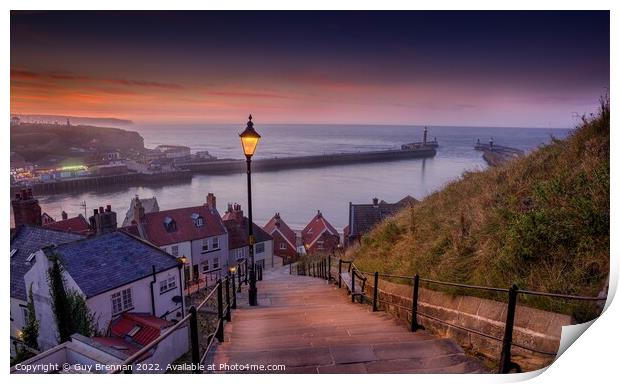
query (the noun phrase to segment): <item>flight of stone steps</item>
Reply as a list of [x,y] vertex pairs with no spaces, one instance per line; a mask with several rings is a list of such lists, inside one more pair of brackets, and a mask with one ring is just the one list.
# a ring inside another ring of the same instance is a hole
[[[437,337],[422,331],[413,333],[384,313],[371,311],[370,306],[351,303],[344,290],[321,279],[304,276],[289,275],[287,266],[264,271],[263,281],[258,283],[259,307],[248,307],[246,294],[238,297],[238,309],[233,311],[232,321],[225,326],[225,342],[216,346],[207,363],[214,364],[216,373],[240,373],[240,369],[250,368],[251,373],[489,373],[480,361],[464,354],[463,350],[451,339]],[[285,365],[285,370],[272,371],[262,370],[257,366]]]

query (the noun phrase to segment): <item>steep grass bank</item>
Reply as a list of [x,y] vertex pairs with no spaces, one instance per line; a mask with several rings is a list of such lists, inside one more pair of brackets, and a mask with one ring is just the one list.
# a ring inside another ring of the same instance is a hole
[[[514,283],[524,289],[595,296],[606,286],[609,268],[610,182],[609,134],[610,128],[609,100],[604,100],[597,114],[584,119],[566,140],[558,140],[506,165],[481,172],[470,172],[425,199],[413,208],[405,209],[379,225],[362,239],[361,244],[347,251],[347,258],[353,258],[361,269],[388,273],[412,275],[417,272],[424,277],[441,280],[497,287],[507,287]],[[593,305],[522,296],[519,301],[544,309],[573,314],[579,320],[591,317],[598,309]]]

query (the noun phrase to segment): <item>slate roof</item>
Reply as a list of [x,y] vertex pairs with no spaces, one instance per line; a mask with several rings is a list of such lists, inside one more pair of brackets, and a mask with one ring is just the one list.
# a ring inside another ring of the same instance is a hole
[[[244,217],[240,220],[232,219],[223,221],[228,233],[228,238],[229,250],[240,248],[248,246],[248,218]],[[253,224],[253,230],[256,243],[258,243],[273,240],[272,236],[267,233],[264,229],[254,223]]]
[[30,254],[35,252],[44,247],[54,244],[60,244],[83,239],[85,236],[73,233],[48,228],[25,225],[16,228],[11,237],[11,250],[16,250],[15,254],[10,258],[10,263],[11,297],[23,300],[27,300],[27,292],[24,281],[24,275],[31,268],[32,264],[26,260]]
[[302,231],[301,235],[303,244],[307,246],[312,246],[317,239],[324,233],[322,232],[327,232],[335,236],[339,236],[338,231],[325,219],[319,210],[314,217],[306,226]]
[[403,208],[410,204],[414,204],[419,201],[409,195],[395,203],[390,204],[382,200],[377,205],[371,204],[354,204],[350,203],[349,214],[349,223],[348,228],[350,237],[354,237],[359,236],[368,232],[377,224],[386,218],[394,214]]
[[47,255],[57,254],[62,265],[87,297],[92,297],[151,275],[153,265],[156,273],[177,267],[179,263],[175,258],[151,244],[121,231],[116,231],[102,235],[45,249]]
[[[226,230],[217,209],[212,209],[205,205],[182,208],[149,213],[145,215],[142,225],[147,240],[159,246],[200,239],[225,234]],[[164,225],[165,218],[172,218],[176,223],[176,230],[171,231],[167,231]],[[204,225],[198,228],[191,217],[195,213],[203,217]]]
[[294,231],[283,221],[277,212],[263,228],[267,233],[273,236],[274,232],[279,231],[292,248],[295,249],[297,248],[297,237]]
[[80,214],[78,216],[64,220],[56,221],[42,226],[45,228],[55,229],[65,231],[83,234],[89,234],[91,231],[89,224],[85,218]]

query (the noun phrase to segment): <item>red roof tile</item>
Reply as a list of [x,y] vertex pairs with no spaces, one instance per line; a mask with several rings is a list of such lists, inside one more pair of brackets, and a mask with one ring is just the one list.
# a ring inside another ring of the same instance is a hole
[[56,221],[42,226],[46,228],[59,230],[76,233],[82,234],[86,234],[92,231],[91,230],[87,221],[82,215],[78,215],[78,216],[64,220]]
[[339,236],[337,230],[325,219],[319,210],[315,216],[302,231],[302,240],[304,245],[310,246],[320,237],[322,233],[326,231],[333,235]]
[[[145,214],[144,222],[142,223],[147,240],[156,245],[160,246],[225,234],[226,230],[217,209],[211,209],[205,205],[175,209],[149,213]],[[165,218],[170,218],[176,222],[176,229],[168,231],[164,224]],[[203,226],[197,227],[191,215],[196,214],[203,218]]]
[[[143,346],[146,345],[160,336],[162,330],[173,325],[173,323],[156,317],[149,314],[123,313],[120,317],[113,322],[111,328],[111,332],[112,336],[121,338],[130,337],[135,342]],[[139,330],[132,336],[128,335],[135,327],[139,327]]]
[[290,246],[294,249],[296,249],[296,235],[294,231],[283,221],[278,212],[272,218],[263,228],[267,233],[273,236],[274,232],[279,231],[284,238],[288,241]]

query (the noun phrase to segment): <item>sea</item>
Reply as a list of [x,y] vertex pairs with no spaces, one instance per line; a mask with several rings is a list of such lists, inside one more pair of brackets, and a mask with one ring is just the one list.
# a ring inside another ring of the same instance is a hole
[[[492,138],[495,144],[518,148],[528,152],[551,142],[552,138],[563,139],[570,134],[571,129],[529,128],[458,127],[440,127],[428,126],[428,140],[435,138],[440,143],[435,157],[384,162],[328,166],[319,168],[282,170],[273,172],[254,172],[252,176],[253,221],[262,226],[277,212],[294,229],[302,229],[320,209],[327,220],[341,232],[348,223],[349,203],[370,203],[374,197],[389,202],[395,202],[408,195],[421,199],[461,176],[465,171],[481,171],[488,167],[479,151],[474,150],[475,141],[487,142]],[[122,222],[131,200],[136,195],[145,198],[156,197],[161,210],[204,204],[209,192],[216,194],[218,211],[223,215],[228,203],[240,203],[243,208],[247,207],[246,174],[227,175],[194,175],[191,181],[157,186],[111,186],[96,190],[38,196],[42,210],[58,220],[63,209],[71,217],[84,212],[83,202],[89,216],[95,208],[110,204],[118,216],[119,226]],[[422,140],[424,126],[366,125],[306,125],[256,124],[255,128],[262,136],[254,158],[284,157],[319,154],[395,149],[406,143]],[[196,125],[179,124],[175,125],[135,125],[124,129],[139,131],[147,147],[152,148],[161,144],[187,145],[193,152],[205,150],[219,158],[243,158],[238,134],[246,127],[242,125]]]

